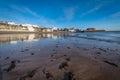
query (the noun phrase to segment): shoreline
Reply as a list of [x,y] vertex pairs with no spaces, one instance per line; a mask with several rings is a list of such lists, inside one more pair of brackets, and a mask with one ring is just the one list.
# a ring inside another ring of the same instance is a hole
[[39,34],[45,33],[43,34],[54,33],[84,33],[91,32],[89,33],[100,32],[120,32],[120,31],[86,31],[74,32],[62,31],[49,32],[36,32],[24,31],[0,31],[0,34],[24,34],[29,33],[27,34],[31,33],[30,34],[32,33]]
[[34,34],[32,33],[38,34],[42,34],[42,33],[46,34],[51,33],[68,33],[64,31],[49,32],[36,32],[24,31],[0,31],[0,34],[22,34],[29,33],[27,34],[31,33]]

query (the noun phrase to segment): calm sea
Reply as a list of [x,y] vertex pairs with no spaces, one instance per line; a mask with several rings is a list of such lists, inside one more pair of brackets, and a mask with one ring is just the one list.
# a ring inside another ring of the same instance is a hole
[[27,42],[34,41],[38,41],[45,38],[52,39],[64,38],[71,37],[81,38],[89,40],[104,41],[102,42],[115,43],[120,44],[120,31],[115,31],[117,32],[91,32],[77,33],[60,34],[0,34],[0,46],[1,44],[3,45],[7,43],[8,44],[16,44],[18,42]]
[[72,36],[80,38],[88,39],[92,40],[103,41],[111,43],[115,43],[120,44],[120,31],[115,31],[113,32],[88,32],[80,33],[70,34],[70,37],[72,34]]

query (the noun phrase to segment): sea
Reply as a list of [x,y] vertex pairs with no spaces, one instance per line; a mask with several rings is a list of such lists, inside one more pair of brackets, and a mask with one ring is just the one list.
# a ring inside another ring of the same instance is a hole
[[111,43],[115,43],[120,44],[120,31],[111,31],[107,32],[84,32],[74,33],[60,34],[0,34],[0,45],[3,44],[10,43],[14,43],[12,44],[22,41],[33,41],[42,39],[46,38],[53,39],[61,38],[72,37],[81,38],[91,40],[101,41]]
[[111,43],[115,43],[120,44],[120,31],[111,31],[107,32],[87,32],[79,33],[69,34],[69,36],[81,38],[92,40],[101,41]]

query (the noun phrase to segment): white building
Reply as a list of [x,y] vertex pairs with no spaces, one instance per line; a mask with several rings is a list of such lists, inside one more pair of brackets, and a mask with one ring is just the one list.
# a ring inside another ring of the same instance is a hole
[[76,32],[76,30],[74,29],[69,29],[70,32]]
[[28,30],[31,31],[35,31],[35,29],[33,27],[29,26],[27,26]]
[[46,29],[46,32],[52,32],[54,31],[50,28]]
[[28,26],[32,27],[32,25],[30,24],[20,24],[23,26]]
[[31,25],[34,27],[40,27],[37,25]]
[[53,27],[52,30],[52,32],[57,31],[59,29],[57,27]]
[[6,22],[8,23],[6,24],[15,25],[15,23],[13,22]]
[[34,30],[33,25],[29,24],[20,24],[23,26],[27,26],[27,27],[29,31],[34,31],[35,29]]

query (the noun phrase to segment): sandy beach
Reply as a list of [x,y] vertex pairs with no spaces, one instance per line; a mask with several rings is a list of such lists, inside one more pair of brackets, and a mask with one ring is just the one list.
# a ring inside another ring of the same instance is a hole
[[[10,54],[8,55],[1,54],[0,57],[0,61],[1,65],[0,70],[0,76],[1,80],[120,80],[120,75],[119,77],[120,71],[120,49],[119,51],[120,46],[115,44],[116,43],[110,43],[97,41],[84,39],[73,37],[59,37],[56,39],[47,38],[29,42],[22,42],[24,43],[18,42],[21,44],[17,45],[19,48],[19,49],[14,47],[9,49],[13,49],[9,52],[10,51],[6,51]],[[24,46],[19,46],[22,45]]]

